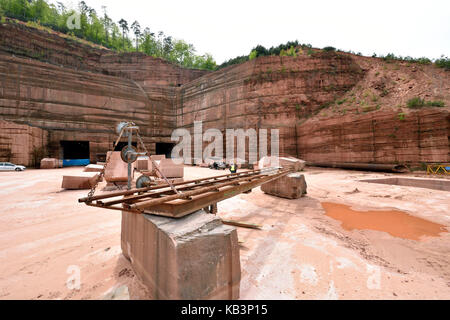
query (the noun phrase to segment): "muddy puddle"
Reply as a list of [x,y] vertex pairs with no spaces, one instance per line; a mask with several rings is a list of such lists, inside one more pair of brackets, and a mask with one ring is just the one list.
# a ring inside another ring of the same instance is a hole
[[396,210],[388,210],[358,211],[353,209],[349,206],[342,204],[323,202],[322,207],[326,210],[326,215],[336,220],[341,221],[343,228],[350,231],[355,229],[360,230],[373,230],[386,232],[393,236],[405,239],[420,240],[423,236],[438,237],[443,232],[447,232],[445,226],[420,218],[412,216],[404,212]]

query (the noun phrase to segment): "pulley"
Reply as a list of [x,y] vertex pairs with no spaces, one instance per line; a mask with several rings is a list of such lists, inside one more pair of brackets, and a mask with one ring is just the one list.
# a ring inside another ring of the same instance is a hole
[[150,186],[152,183],[153,182],[151,178],[145,175],[143,175],[139,177],[136,182],[136,188],[144,188]]
[[123,148],[121,151],[121,158],[124,162],[129,163],[133,163],[137,160],[138,154],[134,148],[128,145],[124,147]]

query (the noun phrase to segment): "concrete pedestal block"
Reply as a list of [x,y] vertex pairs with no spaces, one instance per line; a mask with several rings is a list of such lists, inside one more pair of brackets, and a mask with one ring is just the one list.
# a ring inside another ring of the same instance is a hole
[[239,249],[236,229],[222,224],[219,217],[200,211],[179,219],[156,216],[122,212],[122,224],[121,245],[123,253],[131,262],[134,270],[148,288],[154,299],[238,299],[241,279]]
[[266,193],[272,195],[284,198],[293,199],[297,199],[301,197],[307,193],[307,185],[303,174],[297,173],[292,173],[275,180],[262,185],[261,190]]

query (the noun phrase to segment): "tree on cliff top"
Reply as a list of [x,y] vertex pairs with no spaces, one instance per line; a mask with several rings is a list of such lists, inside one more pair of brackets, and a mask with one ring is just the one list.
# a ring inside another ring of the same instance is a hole
[[128,22],[124,19],[122,18],[119,22],[119,24],[122,30],[123,40],[123,50],[125,50],[125,34],[128,33],[129,29],[128,26]]
[[140,25],[138,21],[134,21],[131,27],[134,32],[136,40],[136,51],[140,50],[139,49],[139,39],[141,35],[141,29]]
[[[211,55],[197,55],[192,44],[186,44],[190,49],[186,51],[185,42],[159,32],[158,37],[147,28],[142,32],[142,28],[136,20],[131,27],[135,35],[136,46],[134,47],[127,34],[129,30],[128,23],[124,18],[117,24],[108,16],[106,7],[102,5],[102,12],[101,16],[84,1],[80,1],[76,9],[69,9],[59,1],[54,5],[44,0],[0,0],[0,16],[21,20],[34,27],[45,26],[57,31],[101,45],[117,51],[139,51],[151,56],[163,58],[186,67],[213,70],[216,65]],[[76,14],[80,15],[80,28],[76,29],[68,27],[68,20]]]

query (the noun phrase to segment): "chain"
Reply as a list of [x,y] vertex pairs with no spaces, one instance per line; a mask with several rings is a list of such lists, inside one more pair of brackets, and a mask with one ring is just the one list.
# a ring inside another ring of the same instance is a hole
[[[142,147],[147,155],[148,155],[153,165],[158,172],[159,172],[166,182],[172,189],[176,194],[180,194],[180,193],[159,169],[157,165],[151,157],[139,133],[139,131],[136,131],[136,134]],[[91,189],[88,193],[87,198],[89,199],[88,202],[93,196],[98,186],[98,185],[104,176],[106,168],[110,160],[111,156],[107,154],[106,160],[104,165],[99,175],[98,175],[95,183]],[[121,138],[124,130],[127,127],[123,127],[120,133],[118,138],[114,144],[113,151]],[[131,122],[128,126],[131,126],[135,124]],[[133,134],[130,131],[129,134]]]
[[104,176],[106,168],[108,164],[111,157],[111,153],[108,157],[108,153],[106,159],[106,160],[104,165],[100,173],[97,177],[96,181],[94,185],[89,192],[87,196],[89,200],[90,199],[93,197],[93,196],[95,192],[98,185]]
[[[104,176],[106,168],[110,160],[112,152],[108,157],[108,152],[107,154],[105,162],[105,163],[99,175],[98,175],[95,183],[91,189],[88,193],[87,197],[89,200],[92,199],[93,195],[94,195],[98,185]],[[121,130],[119,135],[113,146],[113,151],[119,142],[123,134],[124,128],[125,128],[124,126]]]

